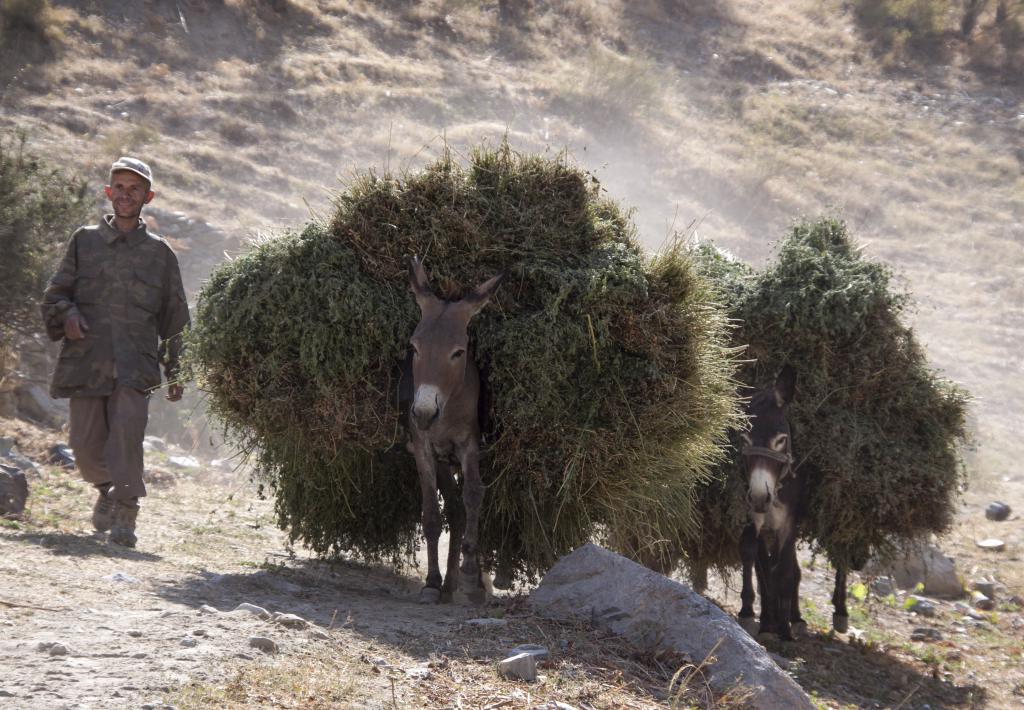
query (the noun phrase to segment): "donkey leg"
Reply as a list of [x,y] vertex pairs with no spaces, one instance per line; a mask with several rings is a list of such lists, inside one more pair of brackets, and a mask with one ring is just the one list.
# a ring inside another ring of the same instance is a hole
[[785,542],[780,550],[778,564],[776,572],[777,586],[777,628],[780,639],[792,642],[791,619],[793,605],[798,603],[797,596],[798,581],[796,577],[799,573],[795,545],[795,537],[791,536]]
[[462,563],[460,569],[460,588],[470,602],[479,604],[486,601],[486,594],[482,581],[478,555],[478,539],[479,517],[483,499],[483,486],[479,470],[479,450],[476,441],[471,441],[462,453],[461,460],[463,479],[463,498],[466,519],[462,545]]
[[459,585],[459,571],[460,551],[465,523],[465,516],[462,502],[457,483],[449,465],[441,462],[438,466],[438,483],[444,503],[444,511],[448,522],[449,532],[449,543],[446,570],[442,587],[442,597],[449,601]]
[[848,629],[848,614],[846,604],[847,595],[846,584],[847,571],[845,565],[837,565],[836,572],[836,576],[834,593],[832,599],[834,608],[833,621],[832,625],[835,631],[839,633],[847,633]]
[[790,615],[790,621],[793,635],[798,637],[806,635],[807,629],[807,624],[802,618],[799,599],[799,590],[802,574],[798,559],[795,559],[793,567],[793,591],[791,600]]
[[757,553],[757,542],[756,533],[752,525],[748,525],[743,532],[740,544],[740,554],[742,562],[742,583],[741,600],[742,604],[738,619],[741,626],[754,637],[757,633],[758,627],[753,606],[755,595],[753,587],[753,569]]
[[440,601],[442,581],[438,561],[438,545],[442,524],[438,500],[436,473],[436,466],[433,456],[427,453],[422,446],[416,446],[415,457],[420,479],[422,500],[421,520],[427,544],[428,562],[428,572],[425,585],[421,591],[419,599],[421,603],[436,603]]

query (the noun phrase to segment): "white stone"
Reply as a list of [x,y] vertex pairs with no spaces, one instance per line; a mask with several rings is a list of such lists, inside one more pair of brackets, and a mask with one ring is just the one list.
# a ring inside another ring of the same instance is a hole
[[621,635],[641,649],[679,653],[699,662],[710,657],[706,671],[712,688],[722,692],[741,684],[754,691],[749,704],[763,710],[782,708],[797,710],[813,710],[814,706],[804,692],[736,622],[710,601],[683,584],[656,573],[621,556],[592,544],[587,544],[559,560],[530,595],[531,606],[540,614],[557,618],[582,617]]
[[503,660],[498,665],[498,672],[501,677],[512,679],[524,680],[530,682],[535,681],[537,677],[535,656],[529,653],[521,653]]
[[963,584],[957,572],[954,560],[932,545],[921,544],[907,547],[901,555],[895,556],[888,564],[871,560],[863,572],[869,574],[889,576],[900,589],[911,590],[921,584],[926,595],[939,598],[958,598],[963,596]]
[[249,603],[243,602],[234,609],[232,613],[239,612],[251,614],[257,616],[262,619],[270,619],[271,615],[265,608]]
[[288,628],[299,629],[306,629],[310,624],[304,619],[294,614],[279,613],[275,613],[272,618],[273,622]]

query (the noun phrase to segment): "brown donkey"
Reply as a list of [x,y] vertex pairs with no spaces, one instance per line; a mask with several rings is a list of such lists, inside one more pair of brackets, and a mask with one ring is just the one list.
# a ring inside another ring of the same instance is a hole
[[[467,330],[470,319],[485,306],[504,277],[500,274],[480,285],[460,301],[446,302],[433,295],[421,262],[414,256],[410,262],[410,285],[421,311],[421,319],[411,338],[414,397],[409,413],[410,449],[414,455],[420,479],[422,498],[422,524],[427,542],[428,572],[425,585],[420,594],[420,602],[435,603],[461,589],[470,601],[478,603],[486,599],[477,553],[479,516],[484,492],[479,470],[480,426],[478,416],[480,377],[470,349]],[[438,562],[438,543],[442,526],[438,497],[439,489],[444,501],[450,532],[448,560],[443,585]],[[452,467],[453,462],[460,467],[462,479],[462,502]],[[460,549],[463,561],[459,567]]]

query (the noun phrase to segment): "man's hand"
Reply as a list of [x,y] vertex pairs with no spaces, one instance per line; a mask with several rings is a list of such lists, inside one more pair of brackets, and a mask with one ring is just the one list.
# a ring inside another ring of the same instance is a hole
[[66,318],[64,324],[64,330],[66,338],[70,340],[80,340],[85,338],[85,334],[89,329],[86,321],[82,315],[75,313]]
[[182,399],[184,389],[182,385],[178,384],[169,384],[167,390],[165,397],[169,402],[176,402]]

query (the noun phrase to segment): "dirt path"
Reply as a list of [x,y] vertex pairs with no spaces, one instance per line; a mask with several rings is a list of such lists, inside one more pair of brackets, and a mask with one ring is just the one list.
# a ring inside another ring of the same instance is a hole
[[[546,708],[556,701],[573,708],[673,708],[670,680],[687,659],[654,657],[585,625],[545,621],[531,615],[520,597],[501,597],[485,609],[447,605],[426,608],[415,601],[419,585],[414,569],[404,574],[356,563],[323,563],[289,550],[284,535],[274,527],[270,502],[258,500],[246,475],[215,467],[173,468],[166,454],[153,453],[149,461],[151,489],[140,516],[138,550],[110,546],[89,528],[91,491],[68,472],[53,466],[39,466],[25,520],[0,522],[0,707],[33,710],[72,708]],[[848,637],[828,634],[832,575],[821,561],[804,560],[803,606],[812,633],[794,644],[768,644],[779,660],[824,707],[1012,707],[1024,704],[1024,618],[1011,597],[1022,593],[1020,516],[1002,524],[985,521],[982,508],[994,491],[982,490],[969,497],[956,532],[944,544],[967,579],[989,576],[998,581],[997,610],[971,621],[954,601],[935,600],[937,615],[924,620],[902,608],[905,595],[888,600],[872,595],[851,603],[851,625],[858,630]],[[494,664],[523,642],[541,644],[553,651],[536,684],[499,680]],[[0,419],[0,433],[17,438],[21,449],[38,462],[56,435]],[[712,594],[733,612],[739,597],[734,585],[713,578]],[[302,618],[291,627],[238,608],[243,603]],[[1001,554],[974,549],[973,538],[1001,534],[1009,545]],[[1015,510],[1024,509],[1021,480],[997,482]],[[249,644],[252,637],[269,638],[278,649],[269,653]],[[915,628],[934,628],[934,640],[910,640]]]

